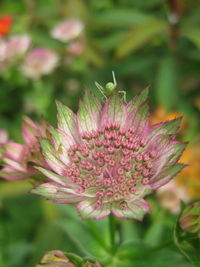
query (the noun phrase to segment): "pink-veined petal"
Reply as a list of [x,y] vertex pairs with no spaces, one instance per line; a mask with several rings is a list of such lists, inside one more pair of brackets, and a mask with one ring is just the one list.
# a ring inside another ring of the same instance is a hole
[[3,149],[6,153],[6,157],[7,156],[16,161],[20,160],[23,155],[24,151],[26,150],[26,146],[24,145],[19,144],[14,142],[7,142],[7,143],[3,145]]
[[78,124],[79,128],[79,133],[81,134],[85,132],[94,131],[92,130],[96,131],[98,129],[100,118],[100,114],[102,107],[101,103],[94,97],[93,93],[88,91],[89,90],[85,90],[85,94],[82,102],[81,100],[79,104],[79,109],[77,115]]
[[103,108],[101,116],[101,120],[100,127],[102,128],[109,123],[117,123],[121,126],[123,126],[125,121],[126,115],[125,105],[124,104],[122,100],[122,96],[115,90],[108,100],[106,102]]
[[183,164],[174,164],[167,166],[163,167],[163,169],[157,174],[150,179],[150,183],[149,184],[151,185],[152,189],[156,189],[164,185],[169,182],[171,178],[172,178],[186,166]]
[[24,115],[22,126],[22,133],[23,139],[24,139],[26,144],[31,145],[35,142],[37,141],[36,136],[38,136],[38,130],[36,124],[29,118],[25,116]]
[[42,149],[44,157],[49,166],[57,173],[60,175],[62,175],[64,170],[66,169],[66,166],[57,158],[55,149],[49,141],[44,139],[40,139],[40,142]]
[[22,179],[27,179],[29,178],[31,174],[29,173],[24,172],[20,171],[17,171],[13,169],[8,166],[5,166],[0,172],[0,176],[7,180],[13,181],[24,180]]
[[138,107],[148,99],[149,87],[148,87],[144,89],[131,100],[127,103],[126,108],[128,113],[132,111]]
[[57,112],[58,128],[65,132],[67,135],[71,136],[76,140],[78,140],[79,139],[78,134],[76,118],[76,116],[73,111],[59,101],[56,101],[57,108]]
[[69,188],[65,187],[55,183],[44,183],[31,190],[31,193],[33,193],[41,196],[56,203],[62,204],[69,203],[75,203],[80,201],[83,199],[82,195],[80,195],[74,192],[75,191]]
[[135,201],[130,202],[122,200],[123,201],[117,201],[112,204],[112,212],[116,217],[124,219],[134,219],[142,221],[141,220],[143,219],[144,215],[150,211],[150,207],[148,203],[144,199],[140,198],[138,199],[133,200]]
[[179,128],[180,124],[182,118],[181,117],[176,119],[168,121],[167,121],[163,123],[159,123],[152,126],[150,128],[148,135],[148,141],[149,141],[153,138],[158,135],[172,134],[176,134]]
[[70,184],[71,184],[68,178],[66,177],[62,177],[56,174],[49,170],[45,169],[41,167],[35,167],[35,169],[37,169],[39,171],[51,180],[57,183],[66,187],[71,187]]
[[125,128],[128,129],[131,127],[132,127],[135,129],[135,133],[140,135],[141,134],[145,132],[143,131],[146,131],[148,125],[149,111],[149,106],[147,102],[145,102],[140,106],[139,106],[137,110],[133,110],[132,113],[131,111],[127,117],[126,121]]
[[51,135],[51,139],[52,141],[58,157],[63,163],[67,165],[69,162],[70,161],[68,155],[68,149],[69,149],[71,145],[75,144],[75,142],[73,138],[65,133],[61,132],[61,130],[54,129],[53,127],[49,127],[49,131]]
[[101,219],[109,215],[110,213],[110,203],[105,203],[98,206],[96,206],[95,202],[97,201],[93,199],[86,199],[82,201],[77,205],[77,209],[81,217],[85,219]]

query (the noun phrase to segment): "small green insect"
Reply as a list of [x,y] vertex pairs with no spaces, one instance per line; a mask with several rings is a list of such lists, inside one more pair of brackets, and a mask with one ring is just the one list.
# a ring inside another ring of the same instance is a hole
[[[116,79],[114,71],[112,71],[113,81],[114,82],[109,82],[104,86],[106,87],[101,86],[98,82],[95,82],[96,87],[97,87],[105,99],[110,96],[115,89],[117,85]],[[119,93],[123,94],[124,102],[126,102],[126,92],[124,91],[119,91]]]

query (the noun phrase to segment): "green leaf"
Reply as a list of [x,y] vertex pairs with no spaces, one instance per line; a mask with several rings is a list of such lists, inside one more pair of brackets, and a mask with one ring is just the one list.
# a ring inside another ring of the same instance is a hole
[[123,40],[120,42],[116,51],[116,55],[118,58],[122,58],[127,56],[131,53],[139,49],[144,45],[153,39],[156,35],[167,31],[167,25],[164,21],[152,19],[153,20],[148,20],[147,22],[132,29],[125,33],[124,36]]
[[179,99],[178,88],[178,67],[175,60],[172,55],[167,55],[162,59],[160,64],[159,69],[157,76],[156,89],[155,87],[156,98],[159,104],[163,105],[166,110],[169,110],[176,106],[177,103]]
[[183,29],[182,31],[182,35],[186,37],[188,39],[199,49],[200,49],[200,29],[198,28],[191,28],[191,27],[187,29]]
[[133,9],[132,10],[128,9],[113,9],[104,12],[100,14],[94,14],[94,17],[93,15],[92,20],[95,26],[101,26],[120,27],[124,27],[136,25],[143,23],[144,23],[152,17],[137,10]]

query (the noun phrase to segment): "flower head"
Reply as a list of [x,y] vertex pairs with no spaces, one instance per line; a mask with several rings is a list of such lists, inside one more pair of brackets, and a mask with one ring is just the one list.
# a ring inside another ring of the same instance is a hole
[[6,42],[4,40],[0,39],[0,70],[4,67],[5,63],[6,53]]
[[72,20],[67,20],[63,22],[62,22],[54,27],[51,32],[52,37],[59,40],[63,42],[67,42],[74,39],[79,36],[82,31],[84,27],[83,23],[79,20],[71,19]]
[[52,250],[54,251],[49,251],[44,255],[40,261],[36,266],[37,267],[43,266],[56,267],[60,266],[67,267],[73,267],[77,266],[75,265],[66,257],[62,251],[58,250]]
[[180,218],[180,225],[183,230],[187,232],[194,233],[198,233],[200,237],[200,201],[197,202],[193,203],[187,206],[186,207],[183,212],[183,213]]
[[54,70],[57,65],[59,59],[57,54],[53,51],[49,49],[45,48],[36,48],[31,51],[30,51],[25,60],[23,65],[22,69],[25,75],[26,76],[32,79],[37,79],[41,77],[43,75],[51,73]]
[[7,40],[6,44],[6,48],[5,55],[7,60],[12,60],[24,54],[28,49],[30,45],[31,41],[28,35],[13,35]]
[[75,41],[70,43],[67,48],[67,51],[71,54],[77,56],[81,54],[82,54],[82,53],[84,50],[84,45],[83,41],[79,40],[80,41]]
[[25,144],[20,144],[10,141],[5,142],[1,145],[2,149],[2,159],[5,164],[3,168],[0,172],[0,176],[8,180],[20,180],[30,178],[30,176],[39,173],[34,167],[34,165],[40,166],[48,168],[48,166],[44,160],[43,156],[41,153],[40,144],[37,138],[40,137],[46,137],[46,131],[47,125],[45,121],[41,121],[41,123],[37,124],[27,117],[25,117],[22,126],[22,133]]
[[86,258],[82,258],[79,256],[73,253],[65,252],[63,252],[59,250],[51,250],[53,251],[48,251],[42,258],[38,264],[37,263],[36,267],[40,267],[44,266],[49,267],[62,267],[60,266],[67,267],[76,267],[80,266],[85,267],[101,267],[102,265],[98,262],[93,259]]
[[32,190],[33,192],[53,201],[57,203],[78,203],[77,208],[80,215],[84,218],[99,219],[107,216],[112,212],[116,217],[123,218],[133,218],[141,220],[145,214],[150,210],[148,202],[144,200],[144,196],[155,190],[165,184],[185,166],[177,162],[184,149],[187,144],[175,141],[175,135],[179,126],[180,118],[170,121],[150,126],[149,121],[149,115],[147,99],[148,89],[146,89],[140,94],[126,104],[119,93],[115,90],[110,97],[106,100],[105,104],[101,104],[93,95],[86,91],[84,98],[79,107],[78,113],[74,114],[69,108],[57,101],[58,117],[58,129],[50,128],[51,136],[51,140],[42,139],[41,144],[44,156],[52,171],[41,168],[37,168],[49,178],[49,182],[43,184]]

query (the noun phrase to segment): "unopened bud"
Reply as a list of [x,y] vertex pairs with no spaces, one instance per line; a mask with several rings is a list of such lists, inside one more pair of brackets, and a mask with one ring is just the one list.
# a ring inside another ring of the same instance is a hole
[[184,231],[192,233],[196,233],[200,232],[200,201],[199,201],[187,206],[183,212],[182,216],[180,218],[180,225],[181,227]]

